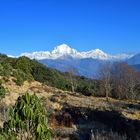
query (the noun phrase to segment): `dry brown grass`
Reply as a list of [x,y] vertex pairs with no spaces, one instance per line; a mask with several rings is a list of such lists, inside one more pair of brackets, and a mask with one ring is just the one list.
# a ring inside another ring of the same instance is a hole
[[[25,81],[23,86],[19,86],[14,82],[14,78],[10,77],[12,78],[6,79],[6,80],[1,77],[0,77],[3,81],[3,84],[4,86],[7,90],[8,91],[5,98],[2,100],[5,104],[6,107],[13,105],[18,97],[21,96],[27,91],[31,94],[36,93],[37,95],[38,96],[45,99],[46,105],[51,107],[55,110],[61,110],[65,104],[68,104],[69,106],[80,107],[95,109],[106,110],[111,110],[113,109],[119,111],[124,116],[127,118],[134,119],[140,119],[140,110],[129,110],[127,107],[126,109],[127,104],[139,104],[139,102],[134,102],[117,100],[111,98],[110,97],[108,102],[106,99],[107,98],[102,98],[90,96],[84,96],[77,93],[67,92],[69,91],[63,91],[46,85],[42,85],[42,84],[36,81],[30,82],[32,83],[26,82]],[[0,122],[0,126],[2,126],[2,122]]]

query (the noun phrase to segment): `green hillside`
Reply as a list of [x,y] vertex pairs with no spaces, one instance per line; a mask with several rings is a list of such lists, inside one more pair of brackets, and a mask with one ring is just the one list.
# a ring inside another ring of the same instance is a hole
[[83,95],[90,96],[90,95],[106,97],[114,97],[112,98],[139,100],[140,98],[140,93],[139,95],[140,87],[140,73],[126,63],[114,63],[114,65],[110,64],[106,64],[100,68],[99,72],[99,76],[98,80],[93,79],[89,79],[83,76],[78,76],[76,70],[72,68],[70,68],[69,72],[63,73],[55,69],[50,68],[42,64],[35,60],[32,60],[24,56],[17,58],[10,58],[3,54],[0,54],[0,76],[3,76],[5,79],[10,77],[14,77],[14,82],[19,86],[23,85],[24,81],[26,81],[30,82],[35,80],[44,84],[50,86],[67,91],[78,92]]
[[23,84],[25,80],[26,81],[31,81],[35,80],[48,85],[51,86],[64,90],[69,90],[69,91],[73,90],[77,92],[84,93],[82,94],[88,95],[95,94],[97,90],[97,81],[85,78],[86,77],[81,76],[77,76],[71,73],[64,73],[57,71],[59,70],[52,69],[40,63],[35,60],[32,60],[26,57],[12,58],[5,56],[7,55],[1,54],[0,55],[0,76],[8,77],[11,76],[15,77],[15,81],[19,86]]

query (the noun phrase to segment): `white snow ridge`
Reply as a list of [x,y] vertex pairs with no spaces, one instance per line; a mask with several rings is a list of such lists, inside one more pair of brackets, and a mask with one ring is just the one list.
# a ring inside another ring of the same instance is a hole
[[47,51],[42,51],[30,53],[23,53],[19,56],[26,56],[32,59],[40,60],[47,59],[58,59],[63,57],[64,58],[65,56],[69,56],[76,59],[90,58],[102,60],[123,60],[131,57],[134,55],[126,54],[111,55],[106,53],[99,49],[97,49],[89,51],[83,52],[79,52],[76,50],[70,47],[66,44],[61,44],[63,45],[60,45],[54,48],[55,49],[51,52]]

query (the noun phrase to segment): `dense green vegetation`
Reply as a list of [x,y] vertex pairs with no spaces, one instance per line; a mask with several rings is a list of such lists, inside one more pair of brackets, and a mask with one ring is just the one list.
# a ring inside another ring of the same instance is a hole
[[18,98],[17,101],[14,106],[9,109],[9,117],[8,121],[4,122],[4,125],[0,133],[0,140],[9,140],[7,139],[15,140],[19,140],[17,139],[24,140],[22,139],[31,140],[50,140],[51,136],[51,132],[47,125],[48,122],[46,116],[46,110],[43,106],[40,99],[35,95],[36,94],[30,96],[29,93],[27,93],[21,97]]
[[5,97],[6,91],[6,90],[2,84],[2,81],[0,81],[0,102],[1,100],[1,99]]
[[11,76],[15,77],[17,85],[21,86],[26,80],[30,82],[30,81],[35,80],[54,87],[59,88],[63,90],[70,90],[71,92],[72,88],[72,87],[74,83],[75,90],[73,91],[79,92],[83,94],[88,95],[95,94],[97,90],[97,81],[85,78],[86,77],[81,76],[77,76],[71,75],[68,73],[62,73],[54,69],[49,68],[40,63],[35,60],[32,60],[28,58],[23,56],[24,57],[14,58],[10,58],[5,55],[1,54],[0,57],[0,76],[8,77]]

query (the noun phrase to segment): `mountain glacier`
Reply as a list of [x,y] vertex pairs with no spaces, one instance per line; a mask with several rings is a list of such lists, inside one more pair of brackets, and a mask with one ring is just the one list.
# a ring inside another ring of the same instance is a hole
[[106,53],[99,49],[91,50],[92,51],[79,52],[76,50],[72,48],[65,44],[64,44],[57,46],[52,52],[46,51],[42,51],[30,53],[23,53],[19,56],[26,56],[32,59],[40,60],[47,59],[57,59],[61,58],[61,59],[69,56],[70,57],[77,59],[81,59],[90,58],[102,60],[119,60],[131,58],[134,55],[132,54],[125,54],[111,55]]

